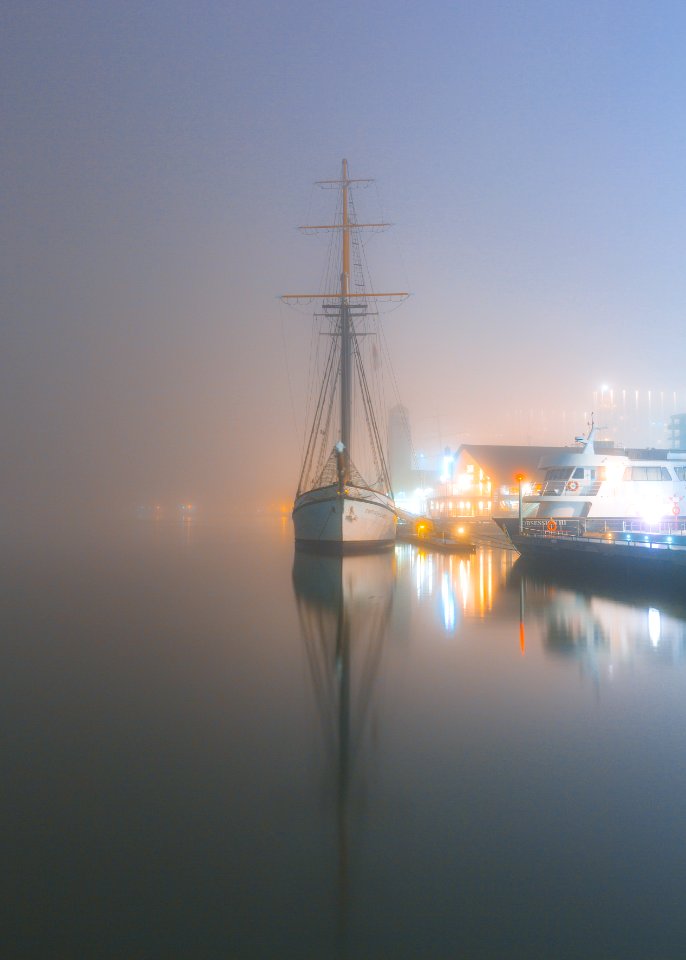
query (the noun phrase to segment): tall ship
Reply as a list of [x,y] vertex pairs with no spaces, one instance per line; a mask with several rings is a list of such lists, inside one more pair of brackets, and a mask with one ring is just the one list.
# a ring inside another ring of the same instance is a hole
[[[297,545],[326,547],[350,551],[382,548],[395,542],[397,516],[379,420],[380,395],[372,381],[381,357],[378,304],[382,301],[399,301],[408,297],[406,293],[377,293],[372,290],[362,242],[363,230],[383,230],[390,224],[358,222],[353,199],[353,189],[373,182],[367,179],[351,179],[346,159],[342,160],[340,179],[318,182],[319,186],[335,190],[338,202],[335,223],[300,227],[303,231],[331,233],[329,268],[322,293],[289,294],[282,297],[285,303],[312,303],[315,308],[316,337],[315,352],[321,352],[321,372],[292,515]],[[322,350],[321,342],[329,344]]]
[[523,557],[583,566],[598,561],[606,568],[676,572],[686,577],[686,450],[628,449],[616,447],[596,440],[596,428],[592,424],[588,435],[577,438],[578,445],[541,461],[540,468],[545,470],[545,479],[520,496],[519,517],[496,520]]

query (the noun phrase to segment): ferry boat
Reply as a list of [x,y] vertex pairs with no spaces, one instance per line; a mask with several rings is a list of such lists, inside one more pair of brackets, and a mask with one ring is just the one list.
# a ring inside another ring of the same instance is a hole
[[546,471],[544,480],[520,498],[519,517],[496,519],[522,557],[581,564],[598,561],[618,566],[686,573],[686,522],[681,511],[686,509],[686,451],[618,448],[596,440],[596,428],[592,424],[588,436],[577,438],[578,448],[564,451],[541,461],[540,467]]
[[367,179],[351,179],[345,158],[339,179],[317,182],[322,186],[338,192],[338,223],[301,227],[309,232],[330,231],[333,238],[328,264],[334,264],[327,279],[329,293],[288,294],[281,298],[285,303],[315,302],[315,320],[321,321],[316,335],[317,346],[328,338],[320,380],[316,386],[314,411],[292,515],[297,546],[322,547],[348,551],[363,551],[390,546],[395,542],[397,517],[371,376],[382,351],[377,347],[369,365],[364,358],[367,340],[377,338],[378,301],[401,301],[408,293],[372,293],[364,256],[361,236],[364,229],[382,230],[390,224],[358,222],[352,197],[353,188],[373,182]]

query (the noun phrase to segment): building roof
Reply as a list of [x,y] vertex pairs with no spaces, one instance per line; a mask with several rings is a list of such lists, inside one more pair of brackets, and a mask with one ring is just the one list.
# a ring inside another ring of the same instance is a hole
[[490,478],[499,482],[512,481],[516,473],[523,473],[528,479],[540,473],[539,463],[541,459],[564,451],[568,452],[577,448],[544,446],[523,446],[483,445],[463,444],[457,451],[457,460],[464,453],[471,457]]

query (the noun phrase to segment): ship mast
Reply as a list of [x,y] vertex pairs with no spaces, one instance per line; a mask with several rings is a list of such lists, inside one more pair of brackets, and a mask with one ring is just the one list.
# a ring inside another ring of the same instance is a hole
[[287,303],[322,300],[325,311],[327,307],[338,314],[338,334],[341,339],[340,352],[340,444],[343,449],[338,451],[342,461],[342,470],[338,480],[349,483],[351,458],[350,449],[352,426],[353,355],[355,335],[354,315],[363,316],[366,312],[367,300],[403,300],[410,295],[405,292],[381,293],[362,292],[351,292],[351,234],[353,230],[368,229],[384,230],[391,225],[387,223],[360,223],[350,219],[350,205],[349,190],[352,185],[373,183],[371,179],[350,179],[347,159],[342,159],[340,179],[316,181],[317,185],[327,188],[340,189],[342,197],[342,221],[336,224],[300,226],[302,231],[342,231],[342,243],[340,289],[338,293],[307,293],[282,295],[281,300]]
[[348,207],[348,192],[349,186],[347,160],[343,158],[341,179],[342,185],[342,260],[340,310],[341,342],[341,439],[344,449],[342,453],[344,469],[342,481],[348,484],[350,471],[351,389],[352,364],[349,295],[350,289],[350,229]]

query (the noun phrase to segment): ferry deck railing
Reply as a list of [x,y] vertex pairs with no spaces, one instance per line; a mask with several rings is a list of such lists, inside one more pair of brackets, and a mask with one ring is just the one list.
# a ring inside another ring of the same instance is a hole
[[680,549],[686,550],[686,518],[676,517],[672,519],[664,518],[652,523],[644,520],[616,518],[572,518],[524,518],[522,522],[522,531],[525,535],[542,536],[553,538],[598,539],[609,542]]

